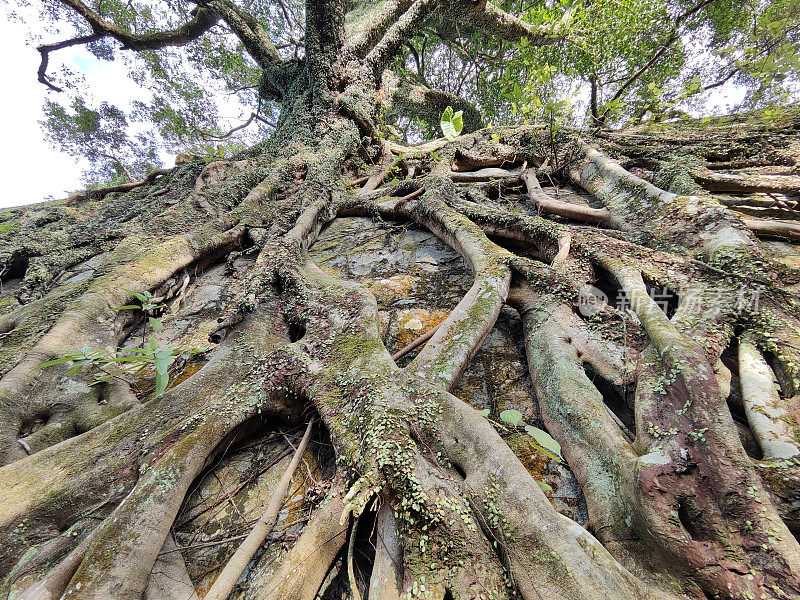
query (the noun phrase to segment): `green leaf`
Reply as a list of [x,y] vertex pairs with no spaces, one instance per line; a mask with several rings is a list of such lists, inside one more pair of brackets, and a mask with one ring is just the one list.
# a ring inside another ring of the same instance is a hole
[[156,371],[156,386],[155,395],[158,396],[164,392],[168,384],[169,379],[168,368],[176,358],[171,355],[158,355],[155,359],[154,364]]
[[169,381],[169,374],[165,371],[157,371],[155,383],[156,383],[155,396],[158,397],[165,391]]
[[463,120],[462,115],[463,111],[454,112],[452,107],[448,106],[443,112],[440,121],[440,125],[445,138],[449,140],[453,140],[460,134],[463,128]]
[[456,135],[460,135],[463,129],[463,111],[457,111],[453,116],[452,121],[456,134]]
[[139,300],[143,302],[147,300],[148,296],[149,295],[139,293],[129,290],[125,288],[119,288],[121,289],[127,293],[133,296]]
[[519,425],[523,418],[523,414],[517,410],[511,409],[509,410],[505,410],[500,413],[499,416],[502,421],[510,425],[515,426]]
[[160,332],[163,328],[163,324],[160,320],[153,317],[149,317],[149,322],[155,332]]
[[67,377],[71,377],[77,374],[84,365],[83,361],[82,363],[78,364],[67,371],[66,374]]
[[553,488],[549,485],[546,483],[541,481],[537,481],[537,483],[542,491],[546,493],[548,492],[552,492]]
[[125,305],[123,306],[118,307],[111,309],[116,311],[133,309],[134,310],[139,310],[141,307],[137,305]]
[[131,362],[140,362],[144,359],[140,356],[121,356],[119,357],[111,357],[103,360],[104,363],[110,363]]
[[479,410],[478,412],[481,416],[485,418],[489,416],[490,412],[490,409],[481,409],[483,410]]
[[42,369],[47,367],[64,363],[72,361],[77,355],[72,354],[64,357],[45,362],[35,367],[35,369]]
[[539,445],[560,457],[562,457],[560,444],[546,432],[538,428],[529,425],[525,426],[525,430]]

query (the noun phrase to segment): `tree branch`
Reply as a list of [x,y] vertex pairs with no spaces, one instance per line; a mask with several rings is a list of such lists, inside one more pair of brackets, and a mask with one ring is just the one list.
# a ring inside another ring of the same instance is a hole
[[60,92],[64,89],[57,86],[48,80],[46,73],[49,61],[49,54],[50,52],[77,45],[86,44],[101,39],[105,35],[97,33],[93,34],[74,38],[57,43],[41,45],[37,47],[41,57],[41,61],[37,73],[38,81],[56,92]]
[[621,86],[610,100],[605,103],[605,108],[599,116],[594,119],[597,124],[604,124],[612,105],[622,96],[624,92],[644,74],[671,46],[679,37],[676,33],[673,33],[661,47],[656,52],[647,63],[638,70]]
[[241,9],[229,0],[201,0],[202,5],[208,5],[212,11],[217,12],[242,42],[246,50],[259,65],[266,67],[279,62],[282,60],[275,47],[258,21],[249,13]]
[[693,8],[677,17],[672,32],[668,38],[649,60],[626,81],[622,85],[608,102],[604,103],[606,107],[601,115],[594,119],[597,124],[604,124],[610,110],[610,106],[618,100],[630,86],[638,80],[653,64],[659,60],[679,37],[678,31],[683,22],[703,8],[716,0],[704,0]]
[[70,195],[69,199],[78,200],[87,198],[102,198],[107,194],[113,192],[126,192],[136,188],[148,185],[153,182],[156,178],[170,173],[172,169],[156,169],[148,173],[145,178],[139,181],[101,188],[81,191]]
[[77,45],[90,43],[105,37],[112,37],[120,42],[124,49],[139,50],[154,50],[169,46],[181,46],[201,36],[217,23],[219,15],[214,11],[199,7],[192,19],[176,28],[160,32],[141,34],[134,34],[102,18],[100,14],[79,0],[58,0],[85,18],[94,33],[51,44],[40,45],[37,49],[41,55],[41,62],[38,71],[38,80],[53,90],[59,92],[63,89],[51,83],[46,76],[50,52]]
[[437,3],[433,0],[417,0],[403,13],[372,48],[367,55],[364,62],[376,75],[381,71],[383,67],[405,41],[409,38],[409,34],[420,26],[436,7]]
[[345,51],[359,58],[364,57],[382,38],[394,22],[414,3],[410,0],[385,0],[378,8],[371,10],[371,16],[363,26],[359,26],[352,31],[347,30],[348,40],[345,46]]
[[492,2],[469,2],[471,9],[462,19],[467,21],[471,25],[510,41],[517,41],[526,37],[531,45],[544,45],[551,44],[562,39],[560,32],[569,21],[571,17],[571,10],[566,11],[560,21],[553,26],[547,26],[535,27],[521,19],[501,9]]
[[389,81],[388,90],[391,99],[387,107],[391,115],[410,117],[418,117],[430,125],[434,131],[438,130],[442,113],[449,105],[455,110],[463,110],[464,133],[471,133],[484,127],[483,119],[479,111],[471,103],[456,95],[442,90],[431,89],[423,85],[415,84],[406,78],[392,81],[393,77]]
[[214,134],[210,132],[202,130],[198,130],[202,137],[208,139],[214,139],[221,140],[229,137],[238,131],[245,129],[254,121],[259,121],[274,128],[276,125],[271,121],[262,117],[257,112],[251,112],[250,117],[245,121],[239,125],[235,126],[225,133],[221,134]]
[[154,50],[169,46],[180,46],[198,38],[217,23],[219,16],[215,11],[204,8],[199,8],[192,19],[176,28],[167,31],[143,34],[133,34],[112,23],[105,20],[96,12],[80,0],[59,0],[64,4],[71,8],[83,17],[93,29],[94,33],[113,37],[123,44],[124,49],[141,50]]

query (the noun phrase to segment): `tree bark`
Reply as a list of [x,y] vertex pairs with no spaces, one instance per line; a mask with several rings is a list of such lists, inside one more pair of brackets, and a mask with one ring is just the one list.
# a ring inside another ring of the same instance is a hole
[[[659,598],[789,599],[800,596],[800,482],[798,384],[800,309],[792,248],[779,257],[759,240],[760,231],[700,189],[662,183],[677,151],[707,162],[731,130],[711,123],[688,143],[677,125],[583,137],[579,132],[525,127],[482,130],[413,147],[374,138],[380,72],[404,35],[441,8],[422,2],[384,2],[372,30],[345,42],[343,2],[310,3],[307,58],[279,91],[284,107],[273,137],[231,161],[186,164],[132,189],[1,212],[10,244],[0,252],[3,304],[0,358],[0,592],[18,598],[167,598],[166,576],[200,598],[263,511],[261,498],[283,493],[275,481],[290,453],[281,434],[317,417],[321,427],[294,476],[274,530],[237,567],[230,597],[312,599],[344,586],[352,598]],[[38,368],[68,351],[117,347],[132,357],[145,337],[174,350],[195,350],[173,364],[170,388],[154,398],[153,370],[126,379],[96,382],[90,365],[74,374],[67,363]],[[326,235],[343,221],[380,232],[372,262]],[[528,35],[523,22],[479,2],[480,22],[512,36]],[[162,299],[160,332],[148,328],[146,310],[115,310],[146,291]],[[427,331],[434,331],[423,347],[399,367],[391,357]],[[509,400],[502,392],[514,368],[528,387]],[[761,454],[748,456],[738,432],[748,423]],[[385,177],[399,153],[407,169],[396,181]],[[262,45],[266,69],[287,69]],[[748,134],[774,143],[774,133],[753,125]],[[465,384],[482,364],[480,394]],[[367,171],[374,175],[361,190],[348,185]],[[797,140],[791,124],[779,139],[788,146]],[[49,215],[43,233],[33,234],[40,214]],[[395,271],[370,278],[378,263]],[[566,504],[567,481],[577,490]]]

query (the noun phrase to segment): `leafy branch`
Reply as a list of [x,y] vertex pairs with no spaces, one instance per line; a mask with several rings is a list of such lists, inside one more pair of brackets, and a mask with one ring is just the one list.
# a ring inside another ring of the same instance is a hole
[[[93,377],[86,385],[92,386],[109,382],[112,378],[131,384],[129,377],[139,376],[148,366],[155,370],[155,397],[160,396],[167,388],[169,381],[169,368],[181,354],[169,345],[159,346],[152,337],[143,348],[115,348],[110,346],[100,350],[93,350],[89,347],[84,347],[78,352],[65,351],[65,355],[37,366],[40,369],[70,362],[72,367],[66,372],[66,377],[73,377],[83,369],[94,370]],[[134,355],[120,355],[119,352],[130,352]]]
[[[152,368],[155,372],[155,397],[160,396],[166,389],[169,383],[169,368],[182,353],[169,345],[159,346],[157,341],[153,338],[146,340],[143,333],[141,348],[115,347],[109,346],[101,350],[94,350],[87,346],[78,351],[64,351],[63,356],[39,365],[39,369],[66,363],[72,363],[65,375],[72,378],[83,369],[87,369],[93,376],[88,383],[89,386],[106,383],[113,379],[117,379],[129,384],[133,382],[128,378],[139,376],[145,369]],[[148,321],[154,332],[163,330],[163,323],[151,314],[162,308],[163,296],[154,296],[150,291],[138,292],[120,288],[136,298],[141,303],[121,306],[113,310],[138,310],[148,317]]]

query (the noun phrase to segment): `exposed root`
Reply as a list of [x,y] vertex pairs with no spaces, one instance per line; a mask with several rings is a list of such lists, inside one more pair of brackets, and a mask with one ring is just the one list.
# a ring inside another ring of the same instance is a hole
[[[270,577],[249,577],[246,595],[263,600],[314,600],[351,532],[346,566],[353,591],[358,520],[371,498],[380,498],[369,599],[394,600],[413,594],[460,600],[480,596],[596,600],[761,597],[787,599],[799,595],[800,549],[779,516],[800,523],[797,475],[785,446],[769,446],[777,439],[792,444],[793,425],[779,409],[793,401],[781,397],[760,346],[775,333],[751,312],[736,319],[729,308],[713,319],[702,315],[713,292],[732,299],[732,281],[762,290],[774,305],[773,272],[759,278],[761,247],[739,220],[711,198],[671,195],[578,141],[571,175],[603,203],[601,210],[554,200],[543,193],[533,169],[522,172],[532,202],[545,213],[618,230],[608,231],[513,213],[473,187],[456,185],[517,172],[493,168],[507,164],[543,164],[532,127],[523,130],[525,144],[505,144],[479,132],[409,150],[386,141],[389,153],[443,150],[440,163],[415,156],[419,179],[351,195],[336,181],[361,142],[357,126],[335,111],[311,113],[303,96],[300,124],[313,142],[298,142],[264,168],[258,160],[207,167],[190,199],[211,214],[224,210],[215,193],[235,179],[237,200],[229,218],[151,248],[156,264],[118,263],[109,277],[94,280],[0,389],[17,395],[34,384],[45,390],[48,382],[32,376],[33,367],[61,345],[116,343],[121,333],[109,310],[127,300],[113,288],[154,289],[194,260],[226,249],[249,224],[257,264],[240,277],[219,328],[220,345],[201,370],[143,407],[122,389],[104,391],[128,412],[101,424],[104,415],[83,415],[90,432],[0,468],[0,525],[7,544],[0,552],[7,590],[27,598],[63,597],[171,600],[178,594],[196,597],[170,530],[190,485],[229,444],[261,426],[263,417],[298,421],[302,409],[312,402],[326,427],[337,460],[332,488]],[[412,219],[462,254],[474,274],[474,285],[444,323],[395,355],[394,359],[430,340],[409,367],[399,369],[382,343],[377,302],[364,286],[332,277],[308,261],[308,247],[337,213]],[[520,309],[530,374],[546,429],[556,438],[589,503],[589,531],[557,513],[535,480],[488,420],[448,392],[486,339],[507,299]],[[742,447],[723,397],[726,367],[712,367],[738,324],[753,329],[739,342],[743,399],[766,458],[757,469],[774,494],[772,502]],[[206,597],[226,598],[264,540],[310,433],[310,426],[266,512]],[[582,285],[595,284],[610,293],[620,283],[634,310],[626,315],[602,303],[585,321],[573,309]],[[785,396],[793,397],[792,319],[784,319],[775,338],[775,375]],[[671,320],[650,297],[655,286],[708,289],[698,307],[680,306]],[[386,27],[380,34],[347,47],[381,65],[403,29]],[[401,1],[384,7],[408,29],[423,21],[434,3]],[[624,422],[610,410],[607,392],[636,384],[634,415]],[[49,424],[28,438],[34,451],[46,445]],[[785,295],[774,315],[795,314],[794,300]],[[274,555],[263,553],[253,565],[271,570]],[[352,114],[366,116],[373,99],[367,96]],[[188,279],[177,278],[166,287],[178,295]],[[14,327],[20,319],[8,317],[0,328]],[[520,256],[486,237],[495,235]],[[17,422],[5,437],[16,443]],[[383,167],[370,185],[386,179]],[[219,502],[238,503],[226,492]],[[528,282],[511,288],[512,277]],[[384,167],[400,163],[387,155]]]
[[375,557],[368,590],[368,600],[400,600],[402,585],[402,549],[399,544],[396,529],[396,521],[391,508],[384,503],[378,510],[376,525],[376,544]]
[[606,207],[598,209],[557,200],[552,198],[543,192],[537,178],[535,170],[527,169],[521,173],[520,178],[526,184],[531,203],[537,208],[544,212],[583,222],[614,228],[618,228],[618,224],[614,220],[610,211]]
[[741,220],[748,228],[756,234],[768,237],[773,237],[782,238],[794,241],[800,241],[800,224],[788,221],[780,221],[760,219],[744,218]]
[[274,491],[265,511],[248,536],[237,549],[204,597],[209,600],[226,600],[245,568],[274,526],[281,506],[294,474],[309,441],[313,425],[313,418],[309,423],[291,461]]
[[[0,463],[6,463],[24,455],[16,440],[23,421],[33,415],[51,410],[50,404],[61,404],[62,420],[72,420],[74,411],[82,404],[95,402],[95,392],[81,384],[73,384],[64,388],[58,384],[68,366],[39,370],[39,365],[55,358],[66,349],[76,349],[86,344],[89,339],[95,347],[118,346],[122,332],[121,324],[117,320],[118,314],[112,309],[130,302],[131,296],[126,290],[152,290],[173,275],[207,254],[226,253],[237,243],[245,230],[240,226],[229,229],[227,221],[216,221],[194,233],[170,238],[154,248],[140,252],[133,260],[126,261],[107,274],[92,282],[87,289],[59,318],[53,326],[0,381],[0,406],[4,416],[0,444]],[[69,437],[74,428],[61,426],[60,436],[42,437],[48,445]],[[120,413],[117,400],[100,411],[107,419]],[[58,402],[51,402],[49,396],[53,389],[60,390]],[[131,402],[122,400],[122,406],[130,406]],[[20,390],[25,390],[25,395],[20,397]],[[21,397],[25,397],[25,403],[17,400]],[[41,445],[32,448],[39,451]]]
[[200,600],[190,577],[183,557],[172,535],[168,534],[149,576],[148,582],[142,600]]
[[440,325],[437,325],[412,341],[392,356],[392,358],[395,362],[415,349],[428,341],[437,331]]
[[789,175],[746,175],[722,173],[706,169],[701,169],[692,173],[695,180],[707,190],[713,192],[737,192],[750,193],[767,192],[797,194],[800,189],[800,177]]
[[126,192],[152,183],[158,178],[170,174],[173,169],[155,169],[147,174],[142,180],[113,186],[82,191],[71,194],[68,198],[68,202],[79,202],[88,199],[97,200],[112,192]]
[[322,507],[317,510],[304,528],[301,535],[270,579],[257,591],[254,600],[314,600],[319,589],[332,563],[345,544],[348,524],[340,524],[339,517],[345,508],[344,493],[344,481],[336,480],[331,488]]
[[739,342],[738,359],[743,401],[748,421],[763,453],[765,459],[786,459],[800,454],[800,449],[796,443],[794,433],[784,419],[789,415],[789,410],[780,396],[779,389],[772,370],[755,345],[747,338],[740,338]]

